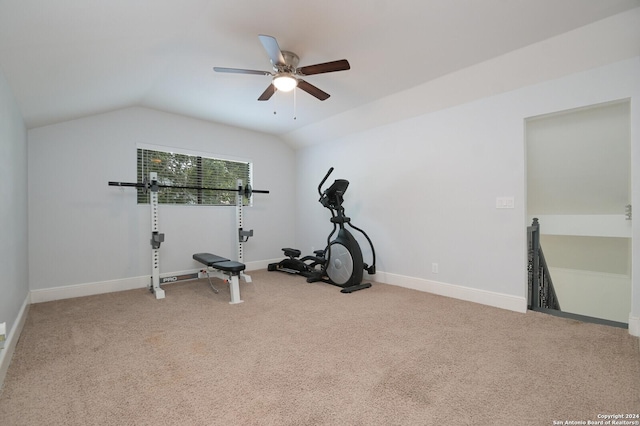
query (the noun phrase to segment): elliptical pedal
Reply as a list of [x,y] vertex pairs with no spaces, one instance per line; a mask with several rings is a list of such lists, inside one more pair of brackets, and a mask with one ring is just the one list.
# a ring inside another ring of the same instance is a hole
[[300,271],[289,268],[285,268],[283,267],[278,270],[284,272],[291,274],[299,274],[300,272]]

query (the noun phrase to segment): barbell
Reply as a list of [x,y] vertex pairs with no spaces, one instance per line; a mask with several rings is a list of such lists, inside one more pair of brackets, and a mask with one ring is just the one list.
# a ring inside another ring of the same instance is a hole
[[116,182],[112,181],[108,182],[108,186],[131,187],[142,189],[144,194],[148,193],[150,191],[157,192],[159,188],[191,189],[193,190],[214,191],[240,192],[249,199],[253,193],[263,193],[268,194],[269,190],[255,190],[248,184],[245,186],[240,186],[234,189],[230,188],[217,188],[193,186],[171,185],[160,184],[155,181],[149,182],[149,180],[145,177],[142,182]]

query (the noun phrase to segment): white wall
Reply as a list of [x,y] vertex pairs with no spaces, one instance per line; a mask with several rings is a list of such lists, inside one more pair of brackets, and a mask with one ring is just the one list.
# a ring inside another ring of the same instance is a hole
[[618,215],[624,225],[625,206],[630,203],[630,106],[628,101],[622,101],[528,119],[526,124],[527,166],[527,193],[528,215],[538,217],[542,215]]
[[27,135],[23,120],[11,91],[2,73],[0,71],[0,272],[3,276],[0,280],[0,323],[6,322],[8,336],[4,349],[0,349],[0,387],[9,364],[10,354],[19,334],[19,325],[21,313],[27,305],[28,297],[27,222]]
[[545,222],[541,222],[540,244],[543,249],[546,262],[550,269],[552,280],[562,311],[625,323],[629,322],[629,314],[631,306],[631,238],[626,238],[602,236],[550,235],[545,231]]
[[[327,215],[317,201],[316,185],[330,165],[336,168],[335,175],[352,181],[346,196],[346,210],[356,223],[368,231],[376,246],[382,279],[395,283],[407,281],[405,276],[412,278],[413,287],[427,289],[436,288],[447,294],[484,294],[488,299],[506,297],[503,307],[514,308],[508,298],[515,298],[515,310],[524,310],[526,301],[526,220],[524,120],[528,117],[631,97],[633,123],[640,123],[640,112],[634,105],[640,98],[640,57],[630,59],[472,102],[351,134],[328,143],[306,147],[297,151],[298,189],[299,196],[297,239],[299,248],[305,250],[322,245],[329,227]],[[631,133],[634,171],[640,170],[640,135],[636,124]],[[640,316],[640,279],[634,278],[633,316]],[[512,196],[515,200],[515,209],[495,209],[498,196]],[[640,184],[634,186],[634,204],[638,204]],[[637,246],[639,225],[634,224],[634,238]],[[439,263],[439,274],[432,273],[432,263]],[[634,256],[634,271],[640,266]]]
[[[289,146],[272,136],[197,120],[144,108],[129,108],[113,112],[28,130],[29,194],[30,289],[35,290],[148,276],[151,272],[150,209],[148,205],[136,205],[136,190],[107,186],[108,181],[136,182],[136,144],[150,144],[245,159],[253,162],[254,188],[270,190],[268,195],[254,194],[254,206],[244,209],[244,229],[254,229],[254,235],[244,247],[244,259],[246,264],[280,257],[280,249],[294,241],[294,213],[292,207],[295,201],[294,152]],[[235,207],[171,206],[161,205],[159,209],[159,228],[166,238],[160,249],[160,273],[184,271],[202,267],[190,257],[196,252],[209,252],[234,259],[236,254]]]
[[554,288],[562,311],[582,315],[623,323],[627,323],[629,319],[629,314],[631,307],[630,295],[631,287],[631,278],[625,274],[614,274],[591,271],[559,268],[550,267],[550,273],[553,280]]

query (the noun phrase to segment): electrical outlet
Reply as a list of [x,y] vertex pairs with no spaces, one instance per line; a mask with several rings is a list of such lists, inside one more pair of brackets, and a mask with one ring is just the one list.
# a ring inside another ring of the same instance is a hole
[[437,274],[439,272],[439,268],[438,263],[432,263],[432,273]]

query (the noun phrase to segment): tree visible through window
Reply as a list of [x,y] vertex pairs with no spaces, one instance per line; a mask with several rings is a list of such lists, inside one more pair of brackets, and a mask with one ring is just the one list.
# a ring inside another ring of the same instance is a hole
[[[158,172],[158,184],[174,186],[188,186],[209,188],[238,189],[237,180],[241,179],[245,187],[251,184],[251,163],[227,160],[137,148],[137,175],[138,183],[149,178],[149,172]],[[158,195],[158,202],[164,204],[213,205],[236,205],[236,191],[219,191],[173,188],[160,188]],[[138,204],[146,204],[150,203],[149,194],[145,194],[142,189],[138,189]],[[244,196],[243,204],[248,205],[250,200]]]

